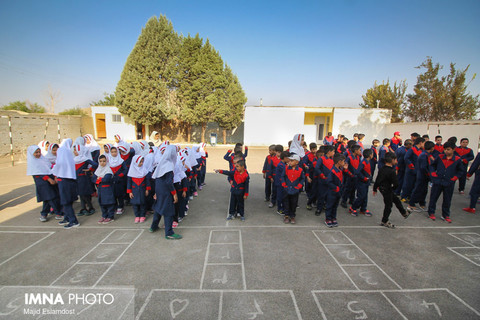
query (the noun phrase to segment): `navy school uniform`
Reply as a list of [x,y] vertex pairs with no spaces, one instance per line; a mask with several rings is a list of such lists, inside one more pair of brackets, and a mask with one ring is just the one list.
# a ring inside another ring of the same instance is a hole
[[111,167],[111,169],[114,174],[113,180],[114,188],[114,194],[116,202],[115,203],[115,209],[123,209],[124,205],[124,199],[126,192],[126,176],[128,169],[125,162],[120,165],[115,167]]
[[454,155],[451,159],[448,159],[445,154],[441,154],[430,164],[429,170],[433,185],[432,185],[428,209],[429,215],[435,215],[436,203],[441,193],[443,193],[442,214],[443,217],[449,217],[450,213],[451,199],[453,194],[455,182],[462,173],[461,162],[460,157]]
[[379,150],[378,155],[378,169],[381,169],[385,164],[384,158],[386,153],[390,151],[389,148],[384,145],[382,145]]
[[92,157],[92,160],[97,163],[98,163],[98,159],[100,155],[100,150],[97,150],[93,151],[90,153]]
[[412,146],[406,153],[404,158],[405,162],[405,172],[403,184],[402,189],[401,198],[407,199],[411,197],[411,194],[415,185],[416,176],[417,172],[417,162],[418,158],[422,152],[422,149],[417,148],[417,146]]
[[[229,168],[231,172],[234,168],[234,164],[233,162],[235,155],[232,151],[233,150],[228,150],[224,157],[225,160],[229,162]],[[247,155],[248,157],[248,147],[245,147],[245,152],[246,153],[242,154],[242,160],[244,160],[245,162]],[[245,169],[247,168],[245,163]]]
[[275,194],[277,209],[279,211],[283,211],[284,209],[284,203],[285,193],[281,185],[281,178],[286,166],[284,162],[280,160],[278,164],[275,169],[274,181],[275,189]]
[[337,209],[340,201],[343,181],[344,175],[344,171],[340,169],[333,165],[332,169],[327,178],[327,183],[328,187],[326,207],[326,221],[332,221],[336,220],[337,216]]
[[78,193],[77,182],[75,179],[59,178],[57,177],[58,186],[60,199],[60,203],[63,207],[64,215],[64,219],[70,223],[68,224],[74,224],[78,223],[78,221],[73,210],[73,202],[78,199]]
[[265,174],[265,199],[269,201],[271,197],[272,191],[272,182],[267,176],[267,168],[269,164],[271,161],[272,156],[271,155],[267,155],[265,159],[262,171],[263,174]]
[[284,211],[285,215],[291,218],[295,218],[296,214],[296,208],[298,204],[298,199],[300,191],[304,185],[305,181],[305,176],[304,171],[298,164],[294,169],[290,166],[286,166],[281,175],[280,181],[283,188],[284,198]]
[[[186,207],[188,194],[188,184],[189,186],[188,178],[184,178],[179,182],[174,184],[175,189],[178,197],[178,200],[176,204],[175,202],[175,217],[174,221],[178,222],[178,218],[183,219],[185,216]],[[183,197],[183,196],[183,192],[185,192],[187,196]]]
[[198,174],[198,164],[197,166],[193,166],[192,168],[190,178],[191,176],[190,183],[190,187],[189,185],[190,192],[190,196],[191,196],[198,190],[196,189]]
[[165,237],[170,236],[174,234],[172,226],[173,220],[175,214],[175,210],[173,201],[173,197],[176,193],[173,181],[173,171],[169,171],[161,177],[155,179],[155,190],[156,200],[154,204],[154,215],[151,226],[151,229],[156,230],[159,228],[159,224],[162,215],[164,217],[165,229]]
[[35,183],[36,189],[37,202],[43,202],[43,205],[41,213],[42,216],[46,217],[50,211],[50,208],[53,208],[55,215],[62,215],[60,205],[58,188],[56,185],[52,185],[48,182],[48,178],[54,179],[54,175],[34,175],[33,178]]
[[356,188],[357,176],[356,176],[358,168],[360,164],[360,156],[349,155],[346,160],[348,167],[347,174],[345,178],[345,187],[343,191],[342,200],[345,204],[349,198],[349,204],[353,204],[355,197]]
[[[91,180],[92,170],[96,169],[98,165],[97,163],[91,160],[86,161],[75,165],[76,175],[77,177],[78,195],[82,196],[87,195],[92,195],[95,191],[94,185]],[[89,164],[91,167],[90,169],[88,168]],[[90,171],[83,171],[88,169]]]
[[303,165],[300,167],[304,170],[305,178],[309,176],[312,180],[312,182],[308,182],[306,178],[305,183],[305,191],[307,195],[307,203],[310,205],[315,200],[316,196],[315,192],[312,191],[314,183],[313,178],[313,171],[314,167],[313,163],[315,159],[315,154],[310,151],[305,151],[305,155],[302,159]]
[[275,155],[271,157],[271,161],[270,162],[267,166],[267,179],[273,179],[272,192],[271,199],[271,203],[275,204],[277,201],[277,185],[275,182],[276,172],[276,168],[281,161],[280,158]]
[[378,162],[378,153],[377,149],[373,146],[372,145],[370,149],[371,149],[373,153],[373,157],[372,158],[370,161],[371,165],[372,177],[373,179],[375,172]]
[[474,155],[472,149],[468,148],[459,147],[455,148],[455,154],[460,157],[461,161],[462,174],[459,177],[459,186],[458,190],[460,191],[464,191],[465,189],[468,164],[470,161],[474,160]]
[[203,185],[205,181],[206,173],[206,158],[208,158],[208,152],[205,152],[205,156],[202,156],[201,160],[202,162],[202,166],[200,171],[199,186]]
[[470,196],[470,208],[474,209],[476,206],[477,201],[480,195],[480,153],[477,153],[477,155],[470,168],[467,174],[467,177],[471,177],[474,173],[475,175],[474,181],[473,183],[469,194]]
[[442,144],[435,144],[433,153],[431,154],[435,157],[434,158],[438,157],[438,155],[443,153],[444,148]]
[[92,181],[95,181],[96,185],[97,185],[98,201],[102,211],[102,218],[114,219],[115,201],[113,179],[114,178],[112,174],[106,174],[103,178],[99,178],[94,174],[92,177]]
[[417,165],[415,185],[410,198],[409,205],[413,208],[417,202],[423,208],[426,204],[426,197],[428,192],[429,172],[429,164],[433,161],[433,157],[429,152],[423,151],[420,155],[417,160]]
[[361,212],[366,212],[367,208],[368,200],[368,189],[373,176],[372,171],[371,161],[369,160],[362,159],[357,170],[357,180],[356,185],[357,193],[356,198],[351,208],[354,210],[360,209]]
[[395,150],[395,154],[397,158],[397,164],[398,172],[397,170],[398,185],[394,192],[397,196],[401,194],[404,181],[405,173],[406,170],[405,157],[407,150],[404,145]]
[[326,204],[328,191],[328,183],[327,179],[334,165],[333,159],[323,156],[318,159],[317,160],[315,168],[315,176],[319,178],[317,178],[317,211],[322,211]]
[[231,171],[219,170],[219,173],[222,174],[227,175],[231,184],[230,192],[231,192],[229,212],[230,215],[234,215],[238,212],[244,218],[244,196],[248,197],[249,189],[249,182],[250,178],[248,173],[246,170],[242,173],[240,173],[236,170]]
[[[154,170],[153,170],[148,174],[150,183],[150,189],[151,187],[149,194],[146,199],[146,211],[153,211],[153,207],[154,201],[153,195],[155,194],[155,179],[152,178],[152,175]],[[189,183],[187,179],[187,188]],[[187,191],[187,200],[188,198],[188,189]]]
[[124,160],[125,165],[129,170],[133,157],[135,156],[135,152],[133,148],[131,148],[129,152],[125,155],[123,155],[120,153],[121,158]]
[[151,191],[150,182],[150,172],[145,177],[139,178],[127,177],[127,191],[126,189],[127,194],[133,193],[133,198],[129,199],[133,209],[135,217],[145,217],[146,213],[146,205],[147,201],[146,190]]
[[342,143],[338,143],[336,146],[336,153],[342,153],[342,154],[346,152],[347,150],[347,145]]

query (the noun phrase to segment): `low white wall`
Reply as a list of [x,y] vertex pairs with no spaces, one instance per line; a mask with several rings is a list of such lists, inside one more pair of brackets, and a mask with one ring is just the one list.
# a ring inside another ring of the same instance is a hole
[[410,138],[411,133],[416,132],[422,135],[427,133],[432,141],[433,141],[436,135],[442,135],[444,143],[450,136],[456,136],[459,142],[461,138],[469,138],[469,146],[475,153],[479,150],[480,134],[480,121],[467,121],[463,122],[430,122],[402,123],[392,123],[385,126],[385,137],[392,138],[395,131],[400,131],[403,140]]
[[[298,133],[302,133],[306,135],[305,127],[311,127],[304,125],[304,107],[260,107],[248,106],[245,108],[244,145],[267,146],[274,144],[280,144],[287,146],[288,141],[292,140],[293,136]],[[315,133],[310,138],[311,130],[307,130],[309,135],[306,141],[314,141]],[[316,126],[311,126],[314,131]]]

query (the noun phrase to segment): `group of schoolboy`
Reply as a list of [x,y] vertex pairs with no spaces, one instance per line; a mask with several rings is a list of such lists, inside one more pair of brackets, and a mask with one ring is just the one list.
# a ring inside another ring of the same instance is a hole
[[[396,227],[389,220],[393,204],[397,207],[403,217],[407,218],[412,212],[428,211],[428,218],[434,221],[437,201],[443,193],[441,220],[451,223],[450,208],[455,182],[459,181],[458,189],[460,194],[464,194],[466,179],[475,174],[475,179],[470,192],[470,205],[463,211],[475,213],[475,206],[480,195],[480,158],[478,154],[467,172],[469,162],[475,158],[473,152],[468,146],[468,138],[462,138],[458,147],[455,136],[442,145],[442,136],[435,137],[435,142],[430,141],[427,135],[421,136],[417,133],[412,133],[411,138],[403,142],[399,132],[395,132],[392,139],[383,139],[381,147],[378,139],[373,140],[370,149],[363,146],[364,134],[354,134],[352,141],[340,134],[335,140],[330,131],[319,148],[316,143],[310,143],[308,147],[302,134],[295,135],[293,140],[288,143],[289,147],[285,152],[282,145],[271,145],[263,167],[263,174],[265,181],[265,201],[269,203],[270,208],[277,206],[277,213],[283,216],[284,223],[296,223],[295,217],[299,193],[305,190],[307,197],[307,210],[315,209],[315,215],[319,216],[325,210],[325,224],[329,227],[338,227],[337,210],[339,204],[354,216],[362,215],[370,217],[372,213],[367,209],[369,188],[373,183],[373,195],[380,191],[384,201],[383,217],[380,225],[389,228]],[[431,188],[428,209],[425,202],[430,184]],[[374,174],[378,166],[378,172],[374,182]],[[409,202],[405,209],[402,202]]]

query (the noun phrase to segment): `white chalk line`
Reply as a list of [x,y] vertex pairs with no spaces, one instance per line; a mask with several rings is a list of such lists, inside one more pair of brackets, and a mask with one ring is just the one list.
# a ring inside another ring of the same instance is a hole
[[246,278],[244,260],[243,249],[242,234],[240,230],[238,230],[239,234],[239,244],[241,260],[242,275],[243,285],[243,289],[246,290],[247,290],[246,282]]
[[469,245],[469,246],[479,248],[479,247],[470,242],[469,242],[465,240],[460,237],[456,236],[457,235],[474,235],[479,237],[480,240],[480,235],[476,233],[470,232],[471,233],[467,232],[463,233],[450,233],[448,234],[459,240]]
[[467,249],[471,248],[474,249],[477,247],[456,247],[458,248],[452,247],[447,247],[447,249],[448,249],[461,257],[474,264],[478,266],[480,266],[478,263],[472,260],[460,253],[454,250],[455,249]]
[[30,234],[41,233],[48,233],[47,235],[40,239],[36,241],[32,244],[14,255],[4,261],[0,263],[0,267],[1,266],[31,248],[42,241],[54,234],[56,232],[31,232],[13,231],[11,232],[7,231],[3,233],[22,233],[20,234],[26,233]]
[[406,318],[405,316],[391,300],[392,299],[390,299],[386,296],[384,292],[381,292],[381,294],[387,301],[399,314],[404,320],[408,320],[407,316]]
[[200,291],[203,287],[203,284],[208,261],[208,257],[210,249],[210,245],[212,236],[214,230],[211,230],[209,234],[209,238],[208,240],[206,254],[205,256],[203,269],[200,281]]

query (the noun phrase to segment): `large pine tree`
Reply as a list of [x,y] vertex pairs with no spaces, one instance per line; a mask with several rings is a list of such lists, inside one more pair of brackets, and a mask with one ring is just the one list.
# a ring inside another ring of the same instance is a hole
[[115,93],[116,101],[119,111],[139,123],[146,124],[161,123],[172,119],[176,116],[175,95],[175,89],[177,85],[177,78],[180,44],[180,38],[174,30],[172,24],[163,14],[159,18],[153,17],[148,20],[127,60]]

